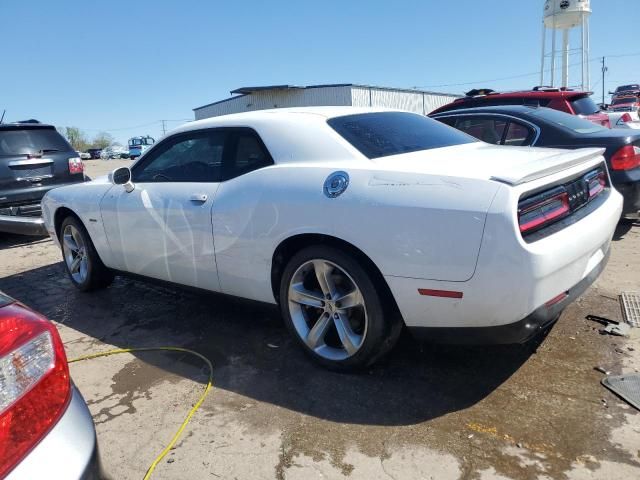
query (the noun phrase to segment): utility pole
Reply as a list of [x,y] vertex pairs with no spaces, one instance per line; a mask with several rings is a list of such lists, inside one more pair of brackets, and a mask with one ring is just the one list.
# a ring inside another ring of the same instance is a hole
[[166,123],[165,125],[166,120],[161,120],[162,123],[163,137],[166,133]]
[[602,105],[605,105],[605,74],[608,70],[605,63],[605,58],[603,55],[602,60]]

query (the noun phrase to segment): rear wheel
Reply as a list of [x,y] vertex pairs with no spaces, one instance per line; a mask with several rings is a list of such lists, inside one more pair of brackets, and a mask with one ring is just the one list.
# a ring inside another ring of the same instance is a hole
[[280,307],[288,328],[309,356],[319,364],[331,369],[345,371],[361,369],[372,364],[392,348],[398,337],[399,329],[395,328],[391,316],[385,314],[376,286],[366,270],[352,257],[337,249],[322,245],[305,248],[293,256],[285,268],[280,285]]
[[60,236],[63,258],[67,273],[73,284],[81,291],[88,291],[106,287],[113,281],[114,275],[102,262],[98,255],[86,229],[76,217],[70,215],[62,223]]

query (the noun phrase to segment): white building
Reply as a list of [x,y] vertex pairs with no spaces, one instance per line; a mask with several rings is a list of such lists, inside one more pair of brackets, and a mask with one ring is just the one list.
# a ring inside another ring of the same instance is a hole
[[452,101],[460,95],[418,90],[389,88],[354,84],[330,84],[305,86],[281,85],[237,88],[229,93],[236,96],[199,107],[193,109],[196,120],[228,114],[248,111],[277,108],[308,106],[356,106],[363,107],[368,106],[401,109],[426,115],[435,109]]

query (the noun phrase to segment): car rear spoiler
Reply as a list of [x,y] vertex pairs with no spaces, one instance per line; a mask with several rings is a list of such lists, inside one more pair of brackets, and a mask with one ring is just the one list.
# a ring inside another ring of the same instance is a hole
[[605,152],[605,148],[583,148],[575,150],[557,153],[544,158],[535,160],[523,165],[519,165],[512,170],[497,176],[492,176],[491,179],[514,186],[529,182],[559,172],[588,161],[600,156]]

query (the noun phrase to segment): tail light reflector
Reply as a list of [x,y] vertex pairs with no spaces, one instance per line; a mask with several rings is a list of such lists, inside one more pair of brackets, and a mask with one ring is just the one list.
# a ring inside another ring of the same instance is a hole
[[556,220],[570,212],[568,193],[561,187],[551,191],[524,201],[519,204],[518,215],[520,232],[525,233],[530,232]]
[[0,478],[4,478],[47,433],[63,414],[69,401],[71,388],[67,362],[63,346],[56,328],[47,320],[17,303],[0,308]]
[[567,292],[563,292],[545,303],[546,308],[550,308],[554,305],[562,301],[568,297],[568,293]]
[[636,168],[640,166],[640,148],[632,145],[626,145],[617,151],[611,158],[611,168],[614,170],[628,170]]
[[605,172],[600,171],[587,177],[586,179],[588,186],[589,199],[593,198],[600,194],[606,187],[606,181]]
[[68,159],[68,163],[69,173],[72,174],[78,174],[83,172],[84,170],[84,165],[81,159],[77,157],[73,157],[75,158],[70,158]]

